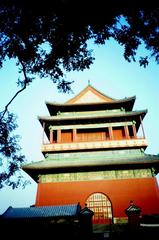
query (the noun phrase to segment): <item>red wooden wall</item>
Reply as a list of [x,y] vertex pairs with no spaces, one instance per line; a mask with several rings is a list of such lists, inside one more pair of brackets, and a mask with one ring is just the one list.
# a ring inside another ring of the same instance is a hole
[[73,142],[73,132],[70,130],[63,130],[61,133],[61,141],[62,143],[66,143]]
[[125,136],[124,128],[114,128],[113,131],[114,140],[121,140],[126,137]]
[[113,211],[113,217],[125,217],[124,209],[128,207],[130,200],[133,200],[135,204],[142,208],[142,214],[152,214],[159,213],[159,189],[157,183],[156,178],[144,178],[140,179],[138,178],[136,179],[123,179],[117,180],[89,181],[71,182],[49,183],[42,183],[38,184],[37,196],[36,201],[36,206],[55,205],[59,205],[76,203],[80,202],[81,206],[83,207],[89,195],[95,192],[99,192],[103,193],[108,196],[112,203]]
[[[97,141],[101,141],[109,139],[109,135],[108,130],[107,128],[103,129],[78,129],[77,132],[76,141],[79,142],[84,142]],[[61,141],[62,143],[66,143],[73,142],[73,130],[62,130],[61,135]],[[122,127],[117,127],[113,129],[113,132],[114,140],[118,140],[125,139],[125,135],[124,128]],[[55,136],[54,137],[55,139]]]

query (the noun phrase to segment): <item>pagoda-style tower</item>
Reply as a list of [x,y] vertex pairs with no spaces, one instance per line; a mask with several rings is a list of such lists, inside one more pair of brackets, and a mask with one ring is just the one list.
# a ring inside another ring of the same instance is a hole
[[44,130],[42,148],[42,152],[45,158],[43,161],[37,162],[23,166],[23,170],[27,172],[32,178],[38,182],[36,202],[36,206],[72,204],[80,202],[82,208],[86,204],[94,212],[93,223],[103,223],[118,222],[126,217],[125,210],[131,200],[142,209],[142,214],[152,214],[159,213],[159,194],[157,182],[155,176],[158,172],[159,166],[159,156],[145,153],[147,143],[142,122],[148,110],[133,111],[135,96],[118,100],[109,97],[100,92],[93,87],[89,85],[76,96],[65,103],[61,104],[45,102],[51,116],[38,117]]

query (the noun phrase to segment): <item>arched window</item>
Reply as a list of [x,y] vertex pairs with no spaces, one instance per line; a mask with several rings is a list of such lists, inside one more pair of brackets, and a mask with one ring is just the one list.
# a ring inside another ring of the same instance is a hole
[[110,201],[106,195],[102,193],[94,193],[90,195],[86,201],[87,207],[93,211],[94,213],[93,220],[93,224],[101,224],[112,223],[112,205]]

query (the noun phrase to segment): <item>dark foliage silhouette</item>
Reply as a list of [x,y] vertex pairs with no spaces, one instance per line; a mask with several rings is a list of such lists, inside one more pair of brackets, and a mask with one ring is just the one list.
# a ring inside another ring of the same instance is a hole
[[65,73],[72,71],[82,71],[89,68],[92,63],[93,65],[94,58],[88,44],[90,39],[95,44],[105,44],[108,40],[113,39],[123,46],[123,57],[129,62],[136,61],[136,56],[139,46],[143,44],[149,55],[141,56],[138,60],[140,66],[146,67],[153,56],[157,64],[159,61],[159,46],[158,42],[159,36],[159,8],[155,1],[152,0],[150,5],[145,2],[134,0],[127,1],[123,0],[118,1],[114,0],[108,2],[99,0],[94,2],[90,1],[57,0],[49,1],[47,0],[39,2],[33,5],[32,1],[4,0],[0,0],[0,66],[2,69],[4,61],[14,59],[19,70],[23,77],[17,81],[20,88],[2,110],[0,117],[0,135],[1,133],[0,151],[2,156],[9,161],[7,169],[1,173],[0,178],[1,187],[3,181],[10,184],[9,180],[19,168],[20,164],[25,158],[19,155],[18,137],[11,137],[12,131],[17,127],[13,122],[13,116],[8,109],[13,100],[33,81],[36,76],[43,78],[49,77],[53,83],[57,85],[57,89],[65,93],[71,91],[71,81],[66,80]]

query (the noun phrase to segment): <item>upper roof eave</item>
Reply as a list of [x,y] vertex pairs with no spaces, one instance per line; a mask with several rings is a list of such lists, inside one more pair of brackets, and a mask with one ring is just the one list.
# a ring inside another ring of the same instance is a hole
[[[108,108],[115,108],[117,104],[118,105],[120,105],[116,107],[123,107],[128,110],[132,110],[136,97],[136,96],[120,99],[115,99],[105,94],[104,94],[92,86],[90,85],[89,85],[86,87],[78,94],[64,103],[60,103],[45,101],[45,103],[47,107],[50,114],[50,115],[54,115],[55,114],[59,111],[72,111],[78,107],[78,111],[82,111],[82,109],[87,107],[92,109],[92,107],[95,108],[97,107],[98,109],[103,107],[105,106]],[[78,100],[88,91],[90,91],[92,92],[100,98],[100,101],[94,101],[90,102],[90,101],[79,102]]]
[[108,114],[110,115],[92,116],[93,115],[87,116],[75,116],[77,115],[67,117],[65,116],[38,116],[38,120],[41,122],[50,121],[55,121],[68,120],[75,119],[73,120],[78,119],[87,119],[106,118],[123,117],[134,116],[141,115],[142,118],[142,120],[148,111],[146,108],[145,110],[135,111],[121,113],[117,114],[118,113],[114,114],[114,112],[112,115]]
[[136,96],[134,94],[134,96],[126,98],[116,100],[116,99],[111,102],[103,102],[105,101],[101,102],[95,102],[89,103],[91,102],[87,103],[76,103],[72,104],[70,103],[71,104],[67,103],[61,103],[46,101],[45,102],[46,105],[57,106],[57,107],[60,106],[58,107],[63,106],[71,106],[76,105],[74,106],[81,105],[101,105],[99,104],[103,105],[107,105],[119,103],[125,102],[134,101],[136,100]]

